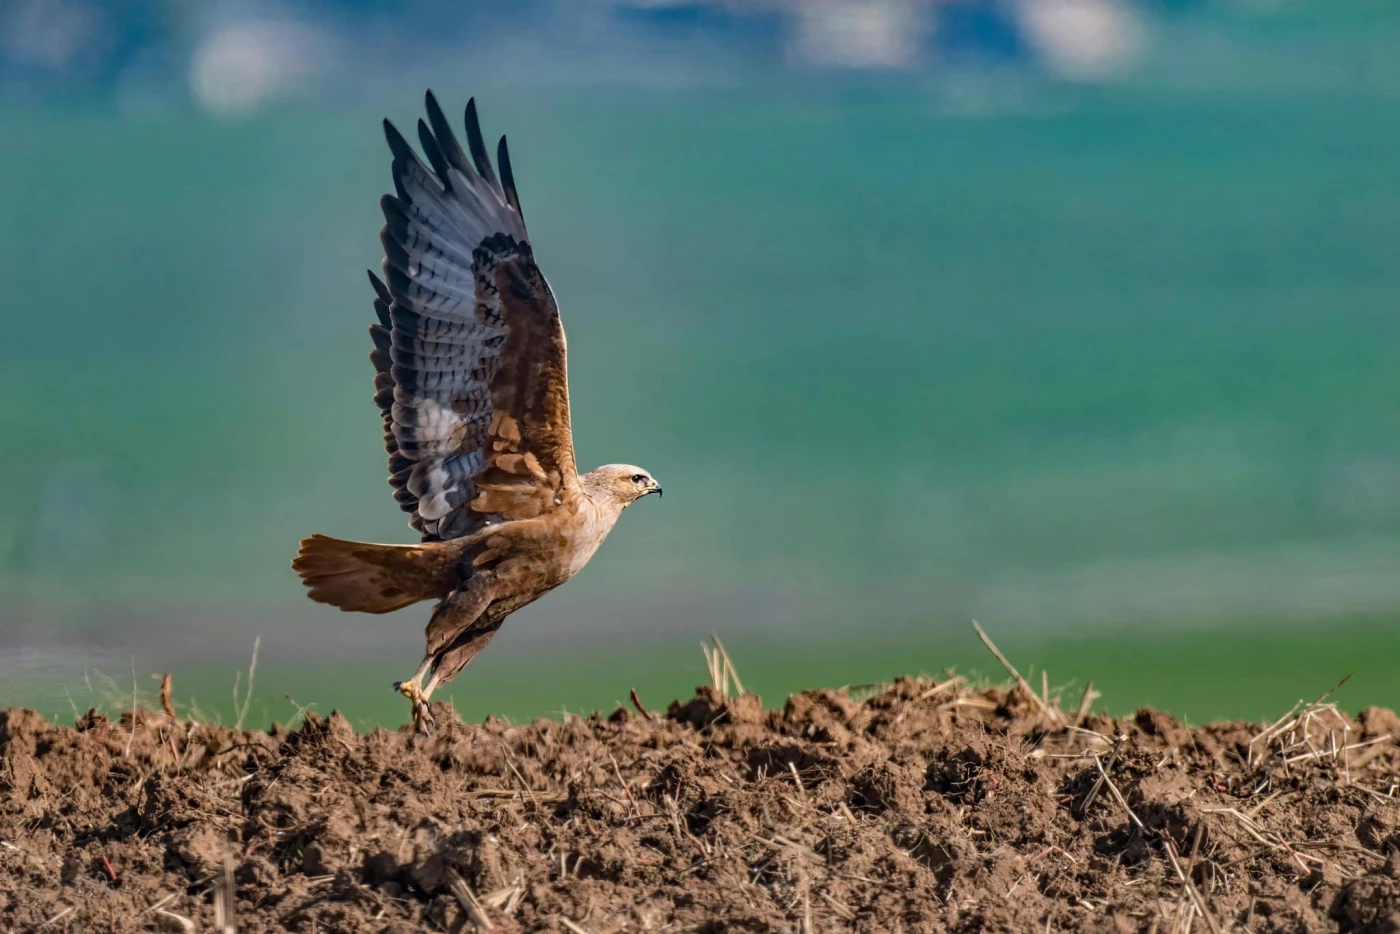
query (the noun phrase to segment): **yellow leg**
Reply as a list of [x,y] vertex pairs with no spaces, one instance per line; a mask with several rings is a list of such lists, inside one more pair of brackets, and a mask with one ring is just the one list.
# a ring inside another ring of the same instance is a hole
[[426,735],[434,724],[428,706],[427,699],[437,682],[436,675],[431,678],[426,692],[422,686],[422,680],[433,667],[434,656],[430,655],[425,657],[419,668],[408,681],[396,682],[394,686],[397,691],[411,701],[414,726],[417,731]]

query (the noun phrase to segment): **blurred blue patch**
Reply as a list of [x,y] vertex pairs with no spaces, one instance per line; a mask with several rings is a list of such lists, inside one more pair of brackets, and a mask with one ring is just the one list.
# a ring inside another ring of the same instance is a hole
[[990,0],[965,0],[935,6],[936,26],[933,39],[933,47],[939,60],[954,64],[990,64],[1023,63],[1034,57],[1025,40],[1014,10],[1007,4]]
[[773,9],[736,12],[734,7],[705,2],[654,5],[636,5],[624,3],[615,6],[611,15],[612,20],[636,38],[663,41],[710,39],[725,40],[730,51],[775,52],[781,40],[784,18],[783,14]]

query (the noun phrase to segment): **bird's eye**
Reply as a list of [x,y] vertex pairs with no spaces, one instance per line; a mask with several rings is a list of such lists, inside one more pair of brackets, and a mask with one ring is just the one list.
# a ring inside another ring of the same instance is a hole
[[647,478],[641,474],[636,474],[631,477],[632,482],[639,484],[641,484],[645,482]]

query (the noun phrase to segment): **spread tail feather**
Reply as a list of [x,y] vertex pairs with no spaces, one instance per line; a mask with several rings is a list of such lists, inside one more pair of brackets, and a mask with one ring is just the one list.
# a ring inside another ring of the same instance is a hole
[[317,534],[300,541],[300,552],[291,564],[308,588],[311,599],[345,610],[380,614],[406,607],[420,601],[445,597],[454,586],[449,574],[451,564],[442,560],[442,545],[385,545],[343,540]]

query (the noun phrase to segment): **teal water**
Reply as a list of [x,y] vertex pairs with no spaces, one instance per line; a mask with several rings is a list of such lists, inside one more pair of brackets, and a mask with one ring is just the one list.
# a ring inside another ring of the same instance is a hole
[[[504,90],[480,101],[489,132],[509,131],[531,237],[565,312],[580,462],[638,461],[663,480],[669,496],[634,509],[584,576],[519,617],[452,691],[463,711],[518,716],[608,704],[636,685],[659,704],[702,673],[696,641],[713,630],[749,651],[745,666],[763,693],[988,663],[967,633],[973,616],[1063,680],[1092,678],[1121,710],[1149,701],[1194,716],[1263,715],[1355,669],[1350,701],[1400,703],[1381,661],[1393,658],[1400,607],[1400,182],[1395,98],[1317,93],[1170,94],[1143,88],[1047,89],[1029,105],[958,116],[916,85],[855,88]],[[389,495],[369,386],[366,267],[379,263],[377,198],[389,181],[376,105],[284,109],[229,124],[191,113],[132,115],[78,108],[0,113],[0,272],[9,294],[0,358],[0,586],[0,701],[63,710],[87,667],[123,683],[169,667],[216,711],[260,634],[268,717],[284,693],[370,721],[398,717],[386,684],[414,667],[425,609],[363,619],[308,604],[286,565],[299,537],[312,531],[375,540],[409,540]],[[407,88],[389,115],[411,126],[417,92]]]

